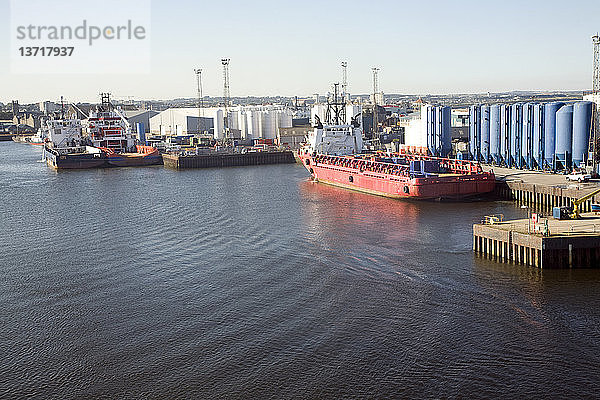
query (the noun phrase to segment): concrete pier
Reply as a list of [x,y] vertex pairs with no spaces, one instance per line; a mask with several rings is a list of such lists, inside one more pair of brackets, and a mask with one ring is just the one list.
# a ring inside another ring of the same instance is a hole
[[231,153],[217,153],[194,155],[163,154],[163,160],[165,167],[176,169],[199,168],[222,167],[288,163],[294,163],[295,159],[292,151],[284,151],[268,152]]
[[590,213],[585,213],[580,220],[556,220],[551,218],[543,219],[535,224],[527,219],[490,223],[474,224],[473,229],[473,251],[484,257],[500,261],[527,265],[542,268],[600,268],[600,216]]

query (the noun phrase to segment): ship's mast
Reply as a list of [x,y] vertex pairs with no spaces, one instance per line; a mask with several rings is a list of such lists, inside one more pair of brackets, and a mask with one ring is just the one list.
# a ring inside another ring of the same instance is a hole
[[333,101],[328,100],[326,115],[325,119],[327,124],[336,125],[341,125],[346,123],[345,103],[343,100],[338,102],[339,92],[339,83],[335,83],[333,86],[334,91],[333,96]]
[[103,111],[110,111],[111,107],[110,97],[110,93],[101,93],[101,104]]
[[344,61],[341,63],[342,69],[342,96],[344,100],[346,99],[347,89],[347,63],[348,62]]

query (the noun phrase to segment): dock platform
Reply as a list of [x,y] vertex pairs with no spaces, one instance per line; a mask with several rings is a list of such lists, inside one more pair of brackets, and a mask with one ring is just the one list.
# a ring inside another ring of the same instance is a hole
[[290,151],[264,151],[262,152],[234,153],[215,153],[192,155],[163,154],[163,162],[166,167],[176,169],[202,168],[240,166],[257,165],[291,163],[295,163],[294,154]]
[[[583,183],[571,182],[567,181],[565,175],[523,170],[484,166],[485,171],[493,170],[497,180],[495,190],[495,194],[498,199],[511,200],[535,210],[551,213],[553,207],[570,206],[573,200],[580,198],[593,190],[600,188],[600,180],[593,180]],[[600,203],[600,193],[581,205],[581,211],[588,212],[592,210],[592,204]]]
[[600,268],[600,216],[592,213],[584,213],[580,220],[557,220],[550,218],[534,223],[529,219],[523,219],[501,222],[473,224],[473,251],[484,257],[501,261],[527,265],[542,268]]

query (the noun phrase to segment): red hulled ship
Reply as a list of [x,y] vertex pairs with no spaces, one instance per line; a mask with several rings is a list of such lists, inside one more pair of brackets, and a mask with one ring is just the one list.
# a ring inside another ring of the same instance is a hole
[[[307,136],[307,141],[298,152],[298,156],[315,181],[378,195],[395,198],[428,199],[440,199],[455,200],[478,196],[493,191],[495,186],[495,177],[493,172],[484,172],[479,163],[471,161],[433,157],[417,154],[392,154],[388,153],[360,154],[362,150],[362,130],[358,115],[348,124],[322,125],[317,115],[315,129]],[[337,116],[333,122],[340,122]]]

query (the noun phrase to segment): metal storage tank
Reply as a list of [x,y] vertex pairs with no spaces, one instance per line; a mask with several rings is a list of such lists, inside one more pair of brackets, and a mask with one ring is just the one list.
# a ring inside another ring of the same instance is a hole
[[573,106],[571,105],[565,105],[559,109],[556,114],[556,132],[555,153],[557,161],[561,163],[560,167],[557,164],[557,169],[567,169],[571,167],[572,152]]
[[522,166],[521,157],[521,140],[522,118],[522,105],[518,103],[511,106],[511,119],[510,162],[510,166],[519,168]]
[[354,117],[358,116],[358,121],[361,126],[361,130],[362,128],[362,106],[353,104],[349,104],[347,105],[346,106],[346,124],[351,124],[352,120]]
[[532,144],[533,134],[533,112],[534,104],[530,103],[526,103],[522,105],[521,144],[521,149],[522,167],[530,169],[533,167],[533,148]]
[[481,152],[482,161],[488,163],[490,159],[490,109],[489,105],[482,105],[480,109],[481,120],[480,124],[481,128],[481,148],[480,152]]
[[572,158],[573,166],[576,167],[583,166],[588,157],[589,147],[589,142],[591,129],[592,109],[592,102],[586,101],[574,103],[573,110],[573,129],[572,152]]
[[224,138],[224,113],[222,109],[218,109],[215,111],[214,124],[214,131],[213,135],[214,139],[220,140]]
[[437,111],[438,123],[436,123],[436,127],[438,131],[436,135],[438,138],[438,150],[439,156],[443,157],[447,157],[452,151],[451,124],[451,107],[446,106],[442,107],[439,107]]
[[511,136],[510,132],[511,124],[511,107],[503,103],[500,107],[500,153],[502,158],[501,163],[507,166],[510,166],[510,142]]
[[500,115],[501,109],[500,105],[496,104],[490,107],[490,161],[496,164],[500,164],[501,162],[500,144],[501,138],[501,120]]
[[477,105],[472,105],[469,110],[469,146],[470,158],[474,160],[480,160],[480,107]]
[[544,109],[544,168],[548,168],[555,169],[554,160],[555,155],[556,133],[556,112],[565,104],[561,102],[553,102],[545,104]]
[[535,163],[534,167],[539,168],[543,168],[544,152],[544,104],[535,104],[533,111],[533,129],[532,146],[534,163]]
[[427,145],[429,152],[433,155],[437,155],[436,152],[437,145],[436,140],[435,130],[436,120],[436,107],[429,105],[427,107],[427,118],[426,127],[427,141]]

